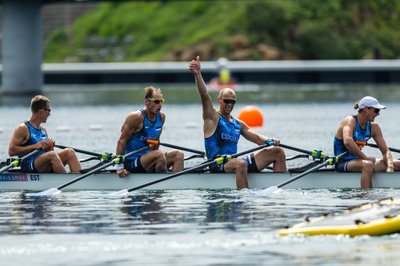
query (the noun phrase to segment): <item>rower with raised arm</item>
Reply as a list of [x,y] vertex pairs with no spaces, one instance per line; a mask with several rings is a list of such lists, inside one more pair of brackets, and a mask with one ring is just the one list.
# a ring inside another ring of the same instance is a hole
[[[354,107],[359,112],[355,115],[345,117],[340,123],[335,135],[334,142],[334,150],[335,156],[346,151],[350,153],[340,159],[336,166],[337,171],[344,172],[361,172],[361,188],[370,188],[373,186],[372,181],[372,176],[374,172],[391,172],[400,170],[400,160],[394,160],[384,138],[379,124],[375,122],[375,118],[380,114],[380,110],[387,108],[381,104],[374,97],[366,96],[356,103]],[[382,159],[367,156],[361,149],[365,146],[370,138],[374,139],[383,156]]]
[[230,88],[225,88],[220,91],[218,96],[219,110],[214,109],[211,98],[208,93],[201,72],[200,59],[198,55],[195,60],[192,60],[189,66],[190,71],[193,73],[201,99],[203,114],[203,130],[205,141],[206,154],[209,159],[213,159],[225,155],[229,155],[237,153],[238,142],[241,135],[250,141],[259,145],[270,143],[271,147],[264,148],[242,158],[234,158],[224,164],[218,164],[210,166],[210,172],[232,172],[236,173],[236,184],[238,189],[248,188],[247,173],[260,171],[270,164],[273,164],[273,172],[286,172],[286,165],[285,154],[282,148],[278,147],[280,141],[276,138],[268,138],[259,134],[254,131],[244,122],[233,117],[231,113],[237,101],[235,91]]
[[[128,114],[122,126],[120,137],[117,143],[116,152],[117,155],[122,155],[141,148],[147,146],[149,140],[159,141],[165,119],[165,115],[161,110],[164,103],[164,99],[160,89],[151,86],[145,88],[145,95],[144,100],[145,104],[145,108]],[[165,152],[159,151],[159,144],[132,155],[126,158],[124,162],[116,165],[117,174],[121,177],[125,177],[130,173],[137,173],[152,172],[163,173],[170,169],[175,173],[181,171],[184,166],[184,156],[182,152],[177,150],[172,150]]]
[[81,168],[79,161],[74,150],[70,148],[64,149],[57,153],[54,150],[55,141],[53,138],[49,138],[47,131],[41,124],[46,122],[51,112],[50,100],[46,97],[41,95],[37,95],[31,99],[31,116],[29,120],[19,124],[15,129],[11,138],[9,146],[9,156],[18,156],[21,158],[25,155],[35,150],[40,150],[40,151],[22,161],[21,166],[21,171],[23,172],[36,173],[47,173],[51,172],[58,173],[65,173],[66,171],[65,165],[69,166],[71,172],[78,173]]

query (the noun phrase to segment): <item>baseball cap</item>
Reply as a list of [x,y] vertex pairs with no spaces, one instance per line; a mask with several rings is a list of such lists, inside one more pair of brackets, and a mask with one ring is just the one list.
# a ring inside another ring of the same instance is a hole
[[384,109],[387,107],[385,106],[380,104],[377,99],[371,96],[364,96],[366,97],[362,98],[358,104],[358,108],[361,109],[363,109],[365,107],[372,107],[378,109]]

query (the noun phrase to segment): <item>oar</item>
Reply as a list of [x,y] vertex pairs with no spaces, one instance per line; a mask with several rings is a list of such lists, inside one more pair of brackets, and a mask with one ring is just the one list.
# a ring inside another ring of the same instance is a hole
[[89,151],[78,149],[77,148],[60,145],[57,145],[56,143],[55,147],[62,149],[69,148],[73,149],[75,151],[80,153],[97,157],[98,159],[102,159],[108,161],[110,161],[113,157],[112,153],[106,153],[108,152],[102,153],[102,154]]
[[[393,148],[389,147],[389,150],[395,152],[400,153],[400,149]],[[368,146],[376,148],[380,148],[375,144],[368,143],[367,146]]]
[[296,151],[307,154],[311,156],[315,159],[322,159],[326,157],[326,155],[320,150],[316,150],[310,151],[295,147],[283,144],[279,144],[280,147],[285,148]]
[[125,189],[115,192],[111,193],[111,196],[124,196],[131,192],[148,186],[168,180],[185,174],[191,172],[201,169],[205,169],[204,168],[213,164],[224,164],[231,159],[234,158],[247,154],[266,147],[270,146],[270,144],[265,144],[254,148],[238,153],[231,155],[222,156],[215,159],[211,161],[204,163],[204,162],[198,165],[179,172],[165,176],[165,177],[140,185],[129,189]]
[[9,169],[20,166],[20,163],[24,160],[40,151],[41,150],[35,150],[31,152],[20,158],[13,160],[9,165],[5,166],[4,167],[0,169],[0,173],[1,173]]
[[201,156],[206,157],[206,156],[205,152],[189,148],[175,145],[166,143],[159,143],[160,145],[164,145],[163,146],[172,148],[177,149],[184,151],[186,151],[201,155]]
[[104,164],[84,174],[77,177],[72,180],[61,185],[56,188],[52,188],[36,193],[29,193],[26,195],[31,196],[48,196],[55,195],[61,193],[61,189],[62,189],[72,184],[93,174],[97,172],[114,164],[123,163],[124,159],[134,154],[142,151],[153,145],[150,141],[148,141],[149,145],[141,148],[137,150],[132,151],[122,156],[118,156],[111,160],[111,161]]
[[323,163],[319,164],[300,174],[293,177],[286,181],[281,183],[276,186],[272,186],[262,190],[256,193],[256,194],[261,195],[266,194],[270,194],[278,192],[280,188],[288,184],[293,182],[302,177],[319,169],[329,164],[332,165],[336,163],[337,161],[348,153],[348,151],[345,152],[337,156],[332,157],[328,157]]

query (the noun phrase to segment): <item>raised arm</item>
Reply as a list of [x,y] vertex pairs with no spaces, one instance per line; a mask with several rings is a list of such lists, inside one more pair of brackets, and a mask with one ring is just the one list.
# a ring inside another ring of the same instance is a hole
[[196,82],[197,88],[201,98],[203,113],[203,119],[205,120],[214,119],[216,111],[213,107],[212,101],[207,91],[206,85],[202,76],[201,72],[201,68],[200,57],[198,56],[197,55],[196,60],[192,60],[189,66],[190,71],[193,73]]

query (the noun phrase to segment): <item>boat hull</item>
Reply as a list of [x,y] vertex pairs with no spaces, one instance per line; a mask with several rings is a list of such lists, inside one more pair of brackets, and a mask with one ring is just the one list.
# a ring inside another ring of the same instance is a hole
[[[168,176],[168,174],[131,174],[125,178],[120,178],[114,173],[106,172],[91,175],[68,186],[63,189],[64,191],[83,190],[106,190],[129,189]],[[0,190],[7,191],[17,191],[21,190],[34,191],[39,191],[54,187],[58,187],[70,181],[79,176],[78,174],[33,174],[27,173],[8,172],[0,174]],[[144,188],[153,190],[166,189],[236,189],[235,175],[227,173],[214,174],[208,173],[191,173],[175,177]],[[285,186],[285,188],[360,188],[360,173],[339,173],[332,171],[321,171],[319,172],[311,173]],[[264,188],[277,185],[297,175],[293,173],[279,173],[264,172],[249,174],[248,180],[250,188]],[[400,188],[400,177],[399,173],[376,173],[373,178],[373,183],[375,188]]]

